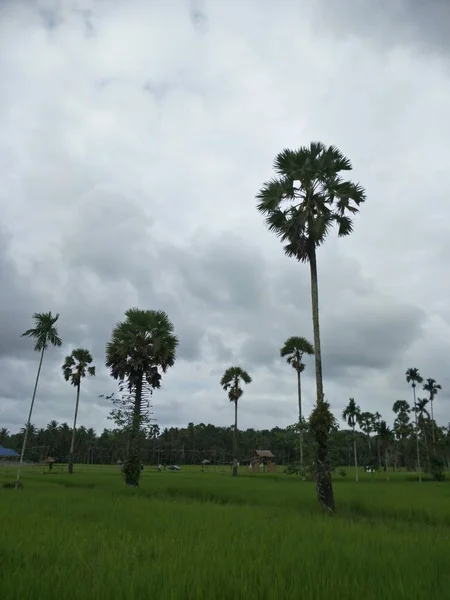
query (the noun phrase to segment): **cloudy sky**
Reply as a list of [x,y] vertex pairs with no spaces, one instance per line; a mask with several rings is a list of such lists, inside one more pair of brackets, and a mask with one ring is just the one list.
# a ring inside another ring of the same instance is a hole
[[[365,186],[368,194],[351,237],[338,240],[334,232],[319,253],[319,284],[326,395],[337,415],[352,395],[364,410],[380,411],[389,423],[393,401],[411,396],[403,375],[407,367],[418,367],[424,377],[435,377],[443,386],[434,411],[442,425],[450,421],[450,321],[448,265],[450,207],[447,186],[450,158],[450,45],[448,41],[450,11],[446,0],[413,0],[277,0],[60,0],[0,0],[0,426],[15,431],[25,423],[38,360],[29,340],[19,335],[31,325],[32,312],[60,312],[59,330],[65,345],[46,354],[33,420],[37,425],[73,419],[74,392],[60,375],[63,358],[75,347],[84,346],[93,352],[99,375],[83,387],[79,423],[101,429],[107,425],[108,403],[97,398],[117,389],[104,366],[104,347],[113,328],[129,307],[167,310],[181,341],[177,362],[154,397],[154,412],[161,427],[202,421],[230,425],[234,413],[218,383],[225,368],[238,363],[254,377],[239,405],[241,427],[285,426],[296,419],[295,373],[279,359],[279,348],[289,335],[312,337],[309,268],[288,257],[255,208],[255,196],[264,181],[271,177],[275,153],[317,140],[338,145],[354,164],[353,178]],[[314,397],[313,363],[308,360],[304,378],[304,409],[309,413]]]

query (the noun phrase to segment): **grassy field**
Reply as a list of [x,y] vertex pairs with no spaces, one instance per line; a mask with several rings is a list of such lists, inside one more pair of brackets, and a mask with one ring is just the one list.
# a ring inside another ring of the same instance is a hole
[[[450,483],[418,482],[402,473],[385,482],[382,475],[365,475],[358,485],[349,477],[336,479],[335,490],[338,514],[332,518],[318,513],[313,482],[302,482],[295,476],[243,473],[233,480],[229,472],[201,472],[198,468],[184,469],[180,473],[144,471],[139,491],[125,488],[118,468],[78,467],[72,476],[66,473],[43,474],[41,470],[25,469],[23,490],[0,489],[1,534],[0,539],[0,600],[84,599],[171,600],[277,600],[291,598],[330,600],[373,599],[438,600],[450,597],[450,570],[447,563],[450,550]],[[10,468],[0,469],[0,485],[14,476]]]

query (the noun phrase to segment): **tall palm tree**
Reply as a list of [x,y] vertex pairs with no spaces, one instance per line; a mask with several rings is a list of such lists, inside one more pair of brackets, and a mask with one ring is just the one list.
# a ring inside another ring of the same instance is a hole
[[160,388],[162,377],[158,369],[165,373],[175,362],[178,339],[174,333],[174,327],[165,311],[143,310],[133,308],[126,311],[124,321],[118,323],[113,330],[111,339],[106,346],[106,364],[113,378],[127,385],[129,392],[133,399],[133,408],[130,432],[130,441],[128,455],[124,469],[125,481],[127,485],[134,487],[139,486],[141,459],[140,436],[142,420],[144,416],[142,410],[143,394],[146,388],[151,394],[154,389]]
[[384,456],[386,476],[387,481],[389,481],[389,473],[388,454],[392,444],[393,438],[393,433],[387,425],[386,421],[382,420],[379,424],[378,432],[379,436],[384,448]]
[[361,413],[360,407],[356,404],[354,398],[350,398],[347,406],[342,413],[342,417],[352,429],[353,433],[354,456],[355,466],[355,479],[357,483],[359,481],[358,464],[357,458],[356,437],[355,427],[359,420]]
[[76,399],[74,417],[72,436],[69,454],[68,468],[69,473],[73,473],[73,458],[76,433],[76,425],[78,412],[80,393],[81,381],[86,375],[95,376],[95,366],[92,366],[93,358],[89,351],[83,348],[73,349],[71,354],[66,357],[62,367],[64,379],[76,388]]
[[295,370],[297,374],[298,404],[300,432],[300,467],[302,474],[304,474],[303,455],[303,428],[302,401],[301,378],[301,374],[305,368],[305,365],[302,361],[304,355],[314,355],[314,349],[311,343],[304,337],[293,336],[287,339],[280,351],[280,355],[282,358],[286,358],[288,364],[290,364]]
[[1,428],[0,431],[0,444],[1,444],[5,443],[8,438],[9,438],[10,434],[9,430],[6,428]]
[[359,413],[358,419],[358,423],[361,429],[366,435],[368,440],[369,456],[369,460],[371,460],[371,441],[370,434],[374,431],[375,427],[375,418],[373,414],[367,411]]
[[419,436],[417,415],[416,394],[416,385],[422,383],[423,379],[419,372],[418,368],[408,368],[405,375],[407,383],[410,383],[413,390],[414,406],[415,423],[416,431],[416,441],[417,463],[417,468],[419,481],[421,482],[420,448],[419,447]]
[[228,397],[230,401],[234,403],[235,415],[233,453],[234,453],[233,468],[232,474],[237,477],[238,473],[238,422],[237,415],[238,401],[241,397],[243,393],[241,382],[247,384],[251,383],[252,379],[248,373],[240,367],[230,367],[225,372],[221,379],[220,384],[225,391],[228,391]]
[[376,411],[373,416],[374,419],[373,424],[373,429],[377,436],[377,449],[379,466],[380,470],[382,466],[381,458],[381,454],[380,433],[380,425],[382,421],[382,415],[377,411]]
[[[330,230],[335,223],[338,227],[338,236],[347,236],[352,232],[353,226],[351,216],[358,212],[359,206],[365,199],[365,190],[359,185],[342,178],[341,172],[352,170],[351,161],[334,146],[327,147],[319,142],[313,142],[307,147],[302,147],[295,151],[286,149],[276,156],[274,166],[277,176],[264,184],[257,196],[257,209],[266,216],[267,227],[276,234],[284,244],[285,253],[301,262],[309,262],[311,282],[312,313],[314,340],[317,406],[324,402],[321,349],[320,340],[318,282],[316,250],[323,244]],[[321,506],[330,511],[334,511],[334,498],[332,485],[327,434],[319,428],[321,440],[317,453],[317,478],[316,483],[318,499]],[[326,418],[326,411],[322,411],[324,418]]]
[[432,436],[433,446],[435,443],[434,417],[433,408],[433,403],[438,391],[442,389],[441,385],[436,382],[433,378],[428,378],[423,386],[423,390],[428,392],[429,396],[431,411]]
[[30,337],[35,341],[34,350],[40,353],[40,359],[27,421],[21,452],[16,478],[16,489],[19,487],[20,475],[24,457],[35,399],[41,370],[45,351],[49,345],[56,347],[61,347],[62,341],[55,326],[59,318],[59,313],[53,316],[51,312],[46,313],[34,313],[32,317],[35,327],[27,330],[22,335],[22,337]]

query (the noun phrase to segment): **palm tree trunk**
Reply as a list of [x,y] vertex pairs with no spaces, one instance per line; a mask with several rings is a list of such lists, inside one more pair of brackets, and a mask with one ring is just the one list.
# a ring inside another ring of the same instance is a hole
[[238,423],[237,400],[234,401],[235,407],[235,415],[234,438],[234,444],[233,453],[234,453],[232,473],[233,477],[238,476]]
[[432,431],[432,435],[433,449],[434,451],[435,439],[435,432],[434,423],[433,404],[433,400],[430,396],[431,417]]
[[354,453],[355,473],[355,478],[356,482],[359,482],[358,461],[357,463],[357,454],[356,441],[355,430],[353,427],[353,439]]
[[[319,310],[318,280],[316,254],[314,245],[309,253],[309,257],[311,281],[312,317],[313,322],[314,342],[315,369],[316,379],[316,400],[318,406],[324,401],[320,337]],[[317,439],[318,445],[316,471],[316,487],[318,502],[326,510],[333,512],[335,507],[331,475],[331,466],[329,453],[328,434],[322,431],[320,435],[320,440]]]
[[141,411],[142,399],[143,377],[141,374],[136,380],[135,389],[135,399],[133,411],[133,417],[130,435],[129,448],[124,470],[125,480],[126,485],[133,487],[138,487],[141,473],[141,461],[139,443],[139,435],[141,427]]
[[416,441],[417,463],[417,469],[419,482],[421,482],[421,476],[420,453],[419,442],[418,421],[417,416],[416,395],[415,386],[413,386],[414,404],[415,421],[416,431]]
[[301,388],[301,378],[300,371],[297,371],[298,385],[298,396],[299,416],[300,434],[299,432],[300,454],[300,468],[302,476],[304,476],[304,469],[303,446],[303,441],[302,418],[302,411]]
[[379,436],[377,440],[378,458],[379,465],[380,471],[382,467],[381,452],[381,448]]
[[75,442],[76,432],[76,426],[78,410],[79,405],[80,389],[80,381],[77,386],[76,402],[75,409],[73,427],[72,436],[69,454],[68,467],[68,471],[71,475],[73,472],[73,458]]
[[23,442],[21,452],[16,478],[15,489],[18,489],[20,480],[20,475],[24,457],[29,430],[30,429],[31,419],[34,403],[38,385],[45,349],[43,346],[41,353],[37,374],[30,407],[26,428]]
[[388,463],[388,452],[386,447],[385,452],[385,460],[386,476],[386,480],[389,481]]

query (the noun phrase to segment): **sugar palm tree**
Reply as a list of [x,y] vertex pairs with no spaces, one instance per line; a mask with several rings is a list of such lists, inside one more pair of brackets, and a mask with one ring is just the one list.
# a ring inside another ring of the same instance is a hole
[[40,358],[27,422],[21,452],[16,478],[16,489],[19,487],[20,475],[24,457],[30,426],[33,409],[38,385],[43,361],[44,354],[49,345],[56,347],[61,347],[62,341],[55,326],[59,318],[59,314],[54,315],[50,312],[46,313],[34,313],[32,317],[35,325],[33,328],[29,329],[22,334],[22,337],[30,337],[35,341],[34,350],[40,353]]
[[234,403],[235,412],[234,435],[233,451],[234,455],[232,476],[238,476],[238,422],[237,415],[238,401],[241,397],[243,393],[241,383],[249,384],[252,380],[249,374],[240,367],[230,367],[225,372],[221,379],[220,384],[225,391],[228,391],[228,397],[230,401]]
[[[351,234],[353,227],[351,216],[358,212],[359,206],[365,199],[365,191],[360,185],[343,179],[340,172],[352,170],[351,161],[336,147],[314,142],[307,147],[302,147],[295,151],[286,149],[276,156],[274,166],[277,176],[264,184],[257,196],[257,208],[265,216],[268,228],[278,236],[284,245],[285,253],[301,262],[308,262],[310,267],[313,329],[314,339],[317,405],[324,402],[319,316],[319,304],[317,262],[316,251],[324,242],[333,225],[337,225],[339,237]],[[319,427],[321,442],[318,446],[317,463],[317,492],[320,505],[330,511],[334,511],[334,501],[327,437]]]
[[350,398],[348,404],[342,413],[342,417],[347,423],[352,430],[353,434],[354,458],[355,464],[355,479],[357,483],[359,481],[358,464],[357,458],[356,437],[355,427],[359,420],[361,413],[360,407],[356,404],[354,398]]
[[128,455],[124,468],[125,481],[127,485],[134,487],[139,486],[141,459],[140,436],[143,417],[142,407],[143,393],[147,388],[151,393],[154,389],[160,388],[162,377],[159,370],[165,373],[175,362],[178,339],[174,334],[174,327],[165,311],[143,310],[133,308],[126,311],[124,321],[118,323],[113,330],[111,339],[106,346],[106,364],[113,378],[126,385],[133,400],[133,410],[130,431],[130,441]]
[[78,412],[80,393],[81,381],[86,375],[95,376],[95,366],[92,365],[93,359],[89,351],[83,348],[73,349],[71,354],[66,357],[62,367],[64,379],[76,388],[76,399],[74,417],[72,436],[69,454],[68,468],[69,473],[73,473],[73,458],[76,433],[76,425]]
[[434,417],[433,408],[433,403],[438,391],[442,389],[441,385],[436,382],[433,378],[428,378],[423,386],[423,390],[428,391],[429,395],[431,414],[432,436],[433,446],[435,443]]
[[370,435],[375,429],[375,418],[373,414],[367,411],[359,413],[358,419],[358,423],[361,429],[367,437],[368,441],[369,455],[369,459],[371,459],[371,440]]
[[419,446],[419,436],[417,415],[416,394],[416,385],[422,383],[423,379],[420,374],[418,368],[408,368],[405,375],[407,383],[410,383],[413,390],[414,406],[415,423],[416,431],[416,441],[417,463],[417,468],[419,481],[421,481],[420,449]]
[[280,355],[282,358],[286,358],[288,364],[290,364],[295,370],[297,374],[298,404],[300,432],[300,467],[302,474],[304,473],[303,456],[303,428],[302,401],[301,378],[301,374],[305,368],[305,365],[302,361],[304,355],[314,355],[314,349],[311,343],[304,337],[293,336],[287,339],[280,351]]

